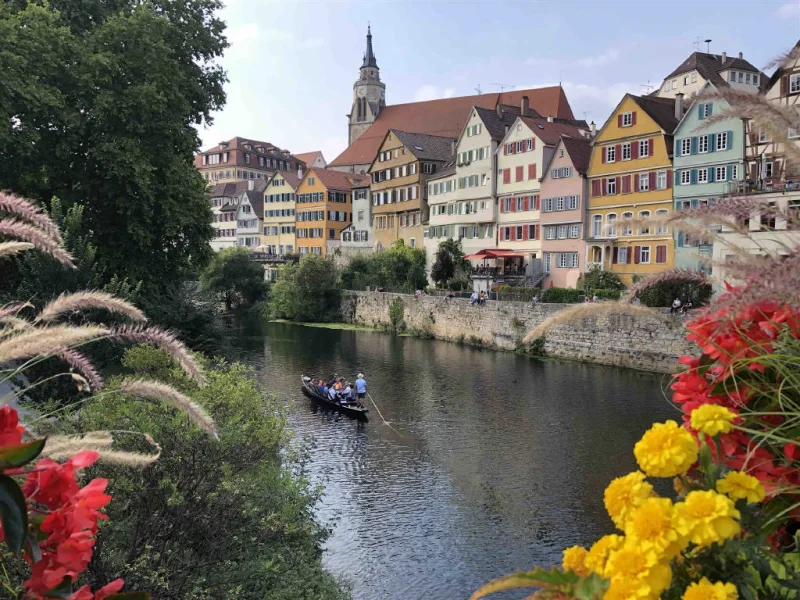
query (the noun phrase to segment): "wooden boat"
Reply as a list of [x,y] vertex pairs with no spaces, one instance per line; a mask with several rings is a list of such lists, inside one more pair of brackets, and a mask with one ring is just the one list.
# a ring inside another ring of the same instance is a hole
[[335,411],[339,412],[360,420],[369,421],[367,416],[368,410],[365,408],[359,408],[356,404],[343,405],[338,402],[332,401],[320,392],[318,388],[311,383],[311,378],[307,376],[302,376],[301,380],[302,390],[304,394],[312,400]]

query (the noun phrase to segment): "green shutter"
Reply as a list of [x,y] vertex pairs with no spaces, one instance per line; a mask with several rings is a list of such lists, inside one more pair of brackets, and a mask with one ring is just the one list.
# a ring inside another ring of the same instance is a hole
[[675,141],[674,156],[679,156],[680,150],[680,144],[681,140],[680,139],[676,139]]
[[714,182],[715,180],[715,169],[711,166],[708,170],[708,181],[710,182]]
[[711,117],[713,114],[713,103],[709,103],[707,104],[708,108],[708,117]]
[[695,135],[691,139],[691,152],[692,156],[697,154],[698,143],[698,139]]
[[697,208],[698,206],[698,200],[696,199],[692,199],[691,202],[691,207],[693,208]]
[[726,170],[727,179],[728,181],[732,180],[732,165],[727,165]]
[[677,243],[678,247],[682,247],[684,243],[685,236],[684,232],[679,232],[678,235],[678,241]]
[[698,103],[698,119],[704,119],[704,104],[702,103]]
[[727,149],[729,149],[733,148],[733,131],[728,131],[727,134]]
[[[690,180],[691,184],[696,184],[697,182],[697,169],[692,169],[691,171]],[[694,137],[693,140],[694,142]]]
[[680,211],[681,209],[681,201],[677,200],[679,201],[675,201],[675,209],[676,211]]
[[715,152],[716,150],[716,134],[711,133],[713,134],[709,134],[709,152]]

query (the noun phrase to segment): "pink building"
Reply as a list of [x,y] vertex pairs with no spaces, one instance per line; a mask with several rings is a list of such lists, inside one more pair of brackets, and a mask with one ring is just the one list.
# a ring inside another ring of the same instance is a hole
[[542,287],[563,287],[576,288],[579,276],[586,270],[586,250],[584,241],[586,224],[588,189],[586,174],[591,153],[591,140],[583,137],[568,137],[562,135],[542,173],[540,199],[541,212],[540,216],[543,265],[546,275]]

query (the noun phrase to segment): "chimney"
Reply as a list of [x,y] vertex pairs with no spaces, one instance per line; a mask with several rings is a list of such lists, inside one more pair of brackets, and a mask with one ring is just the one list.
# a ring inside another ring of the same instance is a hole
[[298,164],[297,175],[299,179],[302,179],[303,175],[303,170],[302,165]]
[[254,188],[255,180],[248,180],[248,190],[253,190]]
[[722,52],[721,57],[721,63],[723,64],[725,63],[727,59],[727,55],[726,52]]
[[523,95],[521,99],[521,115],[526,117],[529,111],[529,99],[527,95]]
[[496,106],[496,113],[498,117],[498,118],[502,118],[502,106],[498,101],[498,103]]
[[684,111],[684,94],[679,92],[675,97],[675,116],[676,120],[682,119]]
[[741,52],[738,53],[738,58],[741,59],[743,59],[743,53]]
[[592,138],[594,138],[596,134],[596,125],[594,121],[593,120],[590,124],[590,129]]
[[553,122],[553,118],[552,115],[548,115],[547,120],[547,122],[551,123]]
[[456,142],[455,138],[454,140],[453,138],[451,141],[451,154],[455,154]]

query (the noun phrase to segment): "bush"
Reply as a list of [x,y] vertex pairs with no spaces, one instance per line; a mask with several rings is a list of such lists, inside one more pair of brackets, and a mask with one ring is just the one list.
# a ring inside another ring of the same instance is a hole
[[592,297],[596,295],[599,300],[619,300],[621,296],[622,291],[618,289],[594,289],[590,291],[589,297]]
[[201,288],[203,292],[211,294],[225,303],[225,308],[229,311],[236,307],[244,307],[251,306],[260,300],[266,293],[267,285],[264,279],[264,269],[260,264],[250,260],[250,251],[243,247],[225,248],[214,255],[206,268],[201,275]]
[[340,313],[340,295],[336,285],[336,271],[333,262],[310,254],[305,256],[296,264],[291,263],[280,267],[277,281],[271,286],[267,312],[270,318],[280,318],[301,321],[315,321],[320,322],[338,320]]
[[589,271],[580,277],[577,286],[580,289],[588,292],[590,290],[625,290],[626,286],[621,280],[618,275],[612,272],[603,270],[598,267],[594,266]]
[[529,302],[535,296],[540,296],[542,291],[538,288],[528,287],[521,287],[502,285],[497,290],[498,300]]
[[410,293],[427,286],[427,279],[425,273],[426,257],[423,249],[406,247],[400,239],[391,248],[383,252],[371,255],[363,255],[354,257],[341,273],[341,286],[345,289],[358,290],[382,288],[388,291]]
[[393,332],[396,331],[400,328],[404,315],[404,305],[403,301],[400,297],[396,297],[389,303],[389,316]]
[[554,287],[546,288],[541,296],[541,301],[545,303],[579,303],[584,301],[585,292],[581,289],[564,288]]
[[[186,416],[160,404],[135,402],[113,392],[85,406],[78,425],[85,431],[125,428],[150,433],[162,446],[162,458],[144,470],[105,465],[92,468],[92,475],[111,479],[114,501],[109,506],[110,525],[100,530],[97,546],[102,549],[88,570],[92,582],[123,577],[130,588],[145,590],[160,600],[225,598],[229,600],[268,598],[277,600],[312,599],[337,599],[346,597],[333,577],[322,570],[320,545],[327,536],[326,530],[313,520],[313,507],[317,498],[304,479],[291,476],[291,464],[284,459],[290,434],[280,405],[260,391],[250,371],[240,364],[217,363],[208,372],[208,384],[201,388],[171,367],[161,350],[141,346],[128,351],[123,362],[127,369],[169,382],[206,408],[216,421],[220,438],[218,442],[187,424]],[[143,451],[147,445],[140,436],[131,437],[122,445],[125,450]]]
[[692,283],[666,281],[653,285],[639,293],[638,296],[643,305],[651,307],[670,307],[675,298],[680,298],[684,305],[690,300],[695,307],[708,302],[713,292],[711,284],[704,284],[700,285]]

